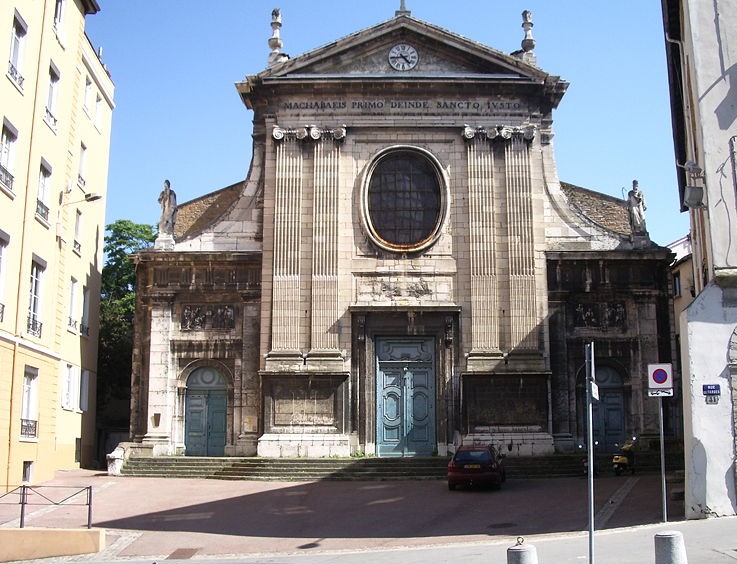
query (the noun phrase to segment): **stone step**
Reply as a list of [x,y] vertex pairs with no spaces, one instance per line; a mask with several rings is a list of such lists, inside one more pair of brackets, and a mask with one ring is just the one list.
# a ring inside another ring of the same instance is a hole
[[[160,457],[156,458],[129,458],[121,470],[124,476],[205,478],[229,480],[254,480],[295,481],[322,480],[361,480],[442,479],[446,477],[447,457],[419,458],[276,458],[242,457],[235,458],[180,457]],[[535,457],[506,457],[505,462],[507,474],[515,478],[531,478],[579,476],[583,474],[583,455],[576,454]],[[637,454],[637,471],[641,473],[653,473],[661,471],[659,453],[645,452]],[[667,456],[666,467],[670,473],[683,469],[682,454],[674,453]],[[611,468],[611,455],[597,455],[595,463],[601,473]]]

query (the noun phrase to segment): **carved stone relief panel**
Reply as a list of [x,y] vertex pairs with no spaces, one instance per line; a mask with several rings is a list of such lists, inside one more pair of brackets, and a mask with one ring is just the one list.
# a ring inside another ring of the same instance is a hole
[[356,287],[356,304],[377,305],[383,304],[390,305],[418,305],[422,303],[430,303],[448,304],[453,303],[453,279],[447,276],[410,277],[402,276],[389,276],[385,277],[358,277]]
[[627,321],[626,308],[624,302],[607,302],[605,303],[579,303],[575,305],[574,318],[574,326],[577,328],[594,328],[602,330],[613,329],[626,329]]
[[231,330],[235,328],[236,309],[233,305],[211,304],[204,305],[188,304],[183,305],[180,327],[181,331],[216,330]]

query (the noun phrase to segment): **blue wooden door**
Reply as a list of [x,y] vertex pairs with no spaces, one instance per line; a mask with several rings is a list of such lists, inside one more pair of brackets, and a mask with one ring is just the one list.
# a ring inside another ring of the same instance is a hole
[[432,338],[377,338],[377,371],[376,375],[377,423],[377,455],[382,456],[422,456],[431,455],[435,449],[435,375],[433,343]]
[[188,379],[185,403],[185,451],[188,456],[223,456],[226,442],[227,426],[227,394],[223,377],[216,370],[209,368],[202,368],[193,372]]
[[597,450],[606,452],[616,450],[615,443],[623,444],[625,437],[625,412],[623,382],[621,375],[611,367],[602,367],[596,369],[596,380],[599,387],[599,400],[593,402],[592,421],[594,440],[598,442]]

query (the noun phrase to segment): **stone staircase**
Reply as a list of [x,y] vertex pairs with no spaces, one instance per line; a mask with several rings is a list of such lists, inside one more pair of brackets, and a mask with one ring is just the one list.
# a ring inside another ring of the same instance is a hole
[[[330,480],[423,480],[442,479],[446,477],[447,458],[438,456],[425,458],[282,458],[242,457],[233,458],[177,457],[128,458],[122,469],[122,475],[135,477],[203,478],[229,480],[297,481]],[[582,454],[530,457],[508,457],[504,460],[508,477],[516,479],[583,476]],[[639,473],[656,473],[660,471],[660,460],[658,452],[637,453],[637,469]],[[669,473],[684,469],[682,455],[674,454],[668,457],[666,468]],[[611,455],[597,456],[596,462],[601,474],[611,473]]]

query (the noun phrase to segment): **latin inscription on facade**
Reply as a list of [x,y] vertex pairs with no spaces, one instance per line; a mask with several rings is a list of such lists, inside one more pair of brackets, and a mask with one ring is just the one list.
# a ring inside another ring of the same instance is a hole
[[498,115],[519,114],[528,112],[529,107],[520,100],[508,99],[493,100],[484,98],[472,99],[373,99],[368,98],[351,100],[286,100],[281,105],[281,109],[288,112],[299,112],[303,111],[316,112],[339,112],[361,114],[388,114],[399,113],[403,115],[453,115],[462,113],[464,115]]

